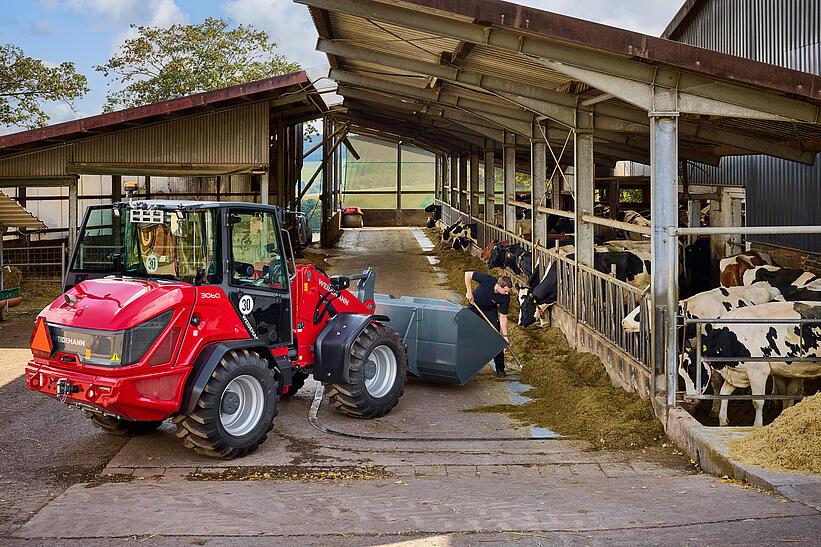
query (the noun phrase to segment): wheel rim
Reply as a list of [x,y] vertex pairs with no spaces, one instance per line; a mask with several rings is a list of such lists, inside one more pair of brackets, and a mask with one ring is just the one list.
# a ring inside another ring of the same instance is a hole
[[379,345],[373,349],[367,359],[364,369],[365,385],[366,389],[371,396],[375,398],[381,398],[388,394],[392,388],[395,382],[397,374],[397,360],[395,354],[391,348],[385,345]]
[[222,394],[220,404],[220,421],[223,428],[230,436],[238,437],[248,434],[258,423],[263,413],[264,407],[264,391],[258,380],[251,375],[240,375],[233,379],[226,387]]

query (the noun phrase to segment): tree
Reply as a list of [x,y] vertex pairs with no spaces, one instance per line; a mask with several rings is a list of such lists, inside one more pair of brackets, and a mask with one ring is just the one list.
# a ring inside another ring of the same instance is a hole
[[86,76],[76,73],[74,63],[65,62],[53,67],[47,66],[43,61],[26,56],[21,48],[9,44],[0,44],[0,126],[16,126],[28,128],[43,127],[50,119],[43,109],[43,102],[63,101],[74,109],[74,101],[83,96],[88,90]]
[[94,68],[121,85],[122,89],[109,91],[104,108],[105,112],[163,101],[178,97],[230,86],[300,70],[299,65],[291,62],[276,52],[277,45],[269,39],[268,35],[250,25],[242,25],[232,28],[229,22],[222,19],[209,17],[203,23],[195,25],[176,24],[166,28],[133,26],[138,36],[126,40],[106,64]]

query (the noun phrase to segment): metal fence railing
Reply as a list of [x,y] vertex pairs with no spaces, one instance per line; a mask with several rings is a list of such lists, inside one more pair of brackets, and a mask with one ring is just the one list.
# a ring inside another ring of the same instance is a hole
[[[465,223],[477,223],[478,246],[482,247],[494,241],[505,241],[519,244],[526,250],[534,253],[534,264],[538,264],[540,276],[544,275],[551,263],[556,262],[557,284],[557,306],[572,316],[580,323],[592,329],[631,358],[652,378],[652,353],[650,329],[651,319],[651,299],[648,291],[640,289],[618,280],[614,275],[598,271],[559,254],[556,249],[544,247],[512,234],[499,227],[471,217],[440,201],[442,208],[442,222],[449,226],[461,218]],[[622,326],[622,319],[640,305],[640,333],[626,333]]]
[[34,279],[41,280],[61,280],[66,269],[67,251],[65,243],[58,245],[3,248],[3,264],[19,268],[22,272],[24,280]]

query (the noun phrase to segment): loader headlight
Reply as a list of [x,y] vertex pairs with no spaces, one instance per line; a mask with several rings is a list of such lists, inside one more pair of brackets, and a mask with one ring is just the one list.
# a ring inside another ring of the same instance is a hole
[[123,343],[123,350],[121,366],[125,366],[133,364],[141,360],[149,349],[159,337],[171,321],[173,314],[173,310],[169,310],[132,328],[125,332],[125,337]]

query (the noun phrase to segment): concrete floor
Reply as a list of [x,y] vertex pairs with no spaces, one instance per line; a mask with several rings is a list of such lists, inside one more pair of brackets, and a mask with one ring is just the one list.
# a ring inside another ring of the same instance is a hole
[[[131,439],[111,460],[101,476],[70,487],[23,525],[0,537],[4,544],[106,544],[134,538],[142,544],[228,544],[381,545],[394,543],[411,545],[516,544],[737,544],[793,542],[816,544],[821,536],[821,516],[815,508],[699,473],[669,448],[627,452],[594,451],[582,442],[563,439],[527,441],[532,432],[497,414],[463,412],[478,406],[514,400],[517,383],[497,380],[486,371],[465,387],[436,386],[411,381],[397,409],[381,420],[359,421],[341,417],[323,406],[317,415],[326,428],[358,435],[388,437],[393,440],[354,439],[318,431],[308,424],[307,415],[316,385],[310,382],[295,398],[282,404],[273,434],[257,452],[239,461],[223,462],[198,457],[178,444],[169,425],[152,435]],[[420,245],[421,231],[390,229],[347,231],[329,260],[337,273],[354,273],[371,264],[377,272],[377,291],[440,298],[456,297],[444,287]],[[52,422],[64,421],[66,409],[55,407]],[[436,441],[444,437],[459,437],[465,440]],[[476,437],[522,440],[472,440]]]

